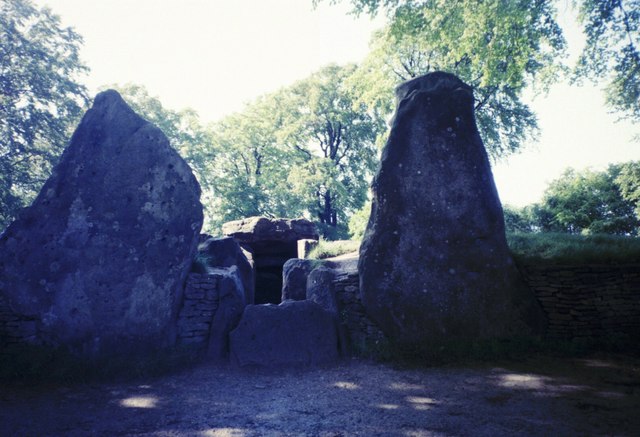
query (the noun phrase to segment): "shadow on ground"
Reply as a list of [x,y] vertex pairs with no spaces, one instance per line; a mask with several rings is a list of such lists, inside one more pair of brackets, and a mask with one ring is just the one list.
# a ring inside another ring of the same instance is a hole
[[521,362],[504,363],[495,367],[417,369],[405,370],[356,360],[331,368],[275,372],[251,371],[206,365],[165,377],[112,384],[30,386],[26,384],[4,384],[0,392],[0,435],[53,435],[254,436],[271,435],[348,436],[543,435],[640,435],[640,359],[616,356],[580,359],[538,358]]

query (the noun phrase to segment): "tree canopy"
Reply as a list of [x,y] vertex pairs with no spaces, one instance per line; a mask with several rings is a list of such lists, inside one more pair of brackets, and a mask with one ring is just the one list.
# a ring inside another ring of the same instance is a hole
[[0,227],[6,226],[16,215],[18,211],[29,203],[49,175],[86,103],[86,89],[77,80],[87,70],[79,58],[79,50],[82,38],[70,28],[61,27],[59,18],[47,8],[39,9],[27,0],[5,0],[0,5]]
[[392,110],[393,90],[398,83],[429,72],[440,70],[454,73],[474,88],[476,100],[475,106],[478,125],[489,153],[495,158],[506,155],[516,150],[537,133],[537,120],[530,108],[522,101],[522,90],[535,81],[544,86],[556,77],[561,66],[558,62],[564,51],[564,40],[555,19],[555,11],[550,2],[536,1],[471,0],[462,2],[436,1],[353,0],[356,11],[376,12],[380,7],[393,8],[387,26],[373,36],[371,53],[364,61],[356,78],[363,100],[386,115]]
[[383,127],[382,119],[369,113],[364,105],[357,102],[348,80],[356,66],[343,67],[331,65],[290,86],[256,100],[239,113],[230,116],[213,125],[215,149],[219,151],[217,194],[222,221],[254,215],[281,216],[305,216],[316,221],[326,235],[345,236],[348,218],[352,212],[362,207],[367,197],[368,183],[376,164],[375,140]]
[[[389,64],[389,69],[404,79],[417,69],[424,73],[427,67],[442,69],[457,74],[476,88],[480,101],[494,92],[492,87],[482,90],[488,85],[506,84],[506,102],[519,102],[519,81],[537,77],[542,85],[549,84],[566,66],[558,63],[564,44],[562,33],[555,20],[555,6],[567,6],[557,0],[488,0],[449,1],[443,0],[349,0],[355,14],[367,13],[373,16],[385,10],[389,20],[388,28],[374,39],[374,52],[378,50],[378,64]],[[572,5],[577,9],[579,22],[586,37],[586,44],[574,70],[576,80],[587,78],[599,83],[604,83],[607,105],[617,113],[636,122],[640,121],[640,0],[573,0]],[[496,121],[497,134],[485,125],[482,111],[478,111],[479,124],[489,149],[501,154],[517,148],[524,138],[522,135],[535,130],[535,119],[525,119],[516,140],[505,144],[500,135],[501,126],[511,126],[509,118],[501,119],[500,106],[491,115]],[[460,70],[461,63],[463,67],[480,67],[470,76]],[[383,44],[391,45],[389,49],[380,49]],[[498,88],[494,93],[500,94],[503,89]],[[335,4],[342,0],[327,0]],[[383,73],[377,72],[378,81]],[[315,5],[324,0],[314,0]]]
[[636,122],[640,122],[640,0],[576,0],[579,10],[579,20],[583,24],[586,37],[586,44],[578,63],[576,71],[578,77],[586,77],[598,82],[604,82],[606,86],[605,91],[607,104],[618,113]]
[[640,177],[640,165],[636,162],[621,164],[611,164],[606,171],[596,171],[588,170],[578,171],[568,168],[561,177],[553,181],[545,191],[542,202],[520,209],[505,207],[505,216],[507,227],[511,232],[527,232],[534,231],[563,232],[575,234],[596,234],[600,233],[620,235],[638,235],[640,230]]

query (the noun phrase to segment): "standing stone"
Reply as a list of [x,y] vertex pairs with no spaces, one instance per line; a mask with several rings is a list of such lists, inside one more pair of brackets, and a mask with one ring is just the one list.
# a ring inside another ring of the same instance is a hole
[[216,360],[221,360],[229,358],[229,334],[238,325],[247,304],[244,288],[242,284],[242,277],[239,270],[235,265],[227,268],[219,270],[215,272],[221,275],[218,281],[218,297],[219,295],[218,307],[214,314],[211,325],[207,354],[209,358]]
[[507,247],[502,209],[494,183],[488,158],[475,123],[473,91],[470,87],[451,74],[436,72],[404,83],[396,91],[398,106],[388,141],[382,153],[381,164],[372,185],[374,195],[371,215],[360,251],[359,268],[362,300],[368,313],[388,336],[401,344],[427,346],[453,340],[470,340],[542,333],[545,325],[544,316],[533,295],[523,284]]
[[52,174],[33,203],[0,237],[0,293],[15,316],[35,321],[38,342],[53,346],[66,346],[75,352],[87,356],[117,352],[123,353],[170,345],[175,341],[175,323],[181,299],[182,287],[194,255],[203,218],[199,186],[189,167],[170,145],[164,134],[129,108],[117,92],[110,90],[97,95],[92,108],[86,113]]
[[[254,298],[254,291],[255,275],[253,266],[240,246],[232,237],[218,238],[210,238],[203,239],[198,246],[198,254],[202,257],[204,265],[204,270],[211,269],[228,268],[233,266],[237,266],[244,290],[244,294],[246,298],[247,304],[253,304]],[[201,273],[206,273],[206,271],[202,271]]]
[[281,300],[302,300],[306,299],[307,291],[307,279],[311,271],[319,264],[317,261],[304,259],[293,258],[285,262],[283,266],[283,283]]

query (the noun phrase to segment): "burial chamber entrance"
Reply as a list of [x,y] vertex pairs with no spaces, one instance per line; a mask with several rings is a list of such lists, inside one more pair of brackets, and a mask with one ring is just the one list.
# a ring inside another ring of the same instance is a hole
[[241,246],[254,269],[255,279],[254,302],[248,303],[263,304],[270,303],[277,304],[281,302],[283,279],[283,266],[287,260],[299,257],[298,250],[298,240],[318,240],[317,229],[313,223],[305,219],[294,219],[255,217],[249,218],[225,223],[222,228],[224,235],[234,238]]

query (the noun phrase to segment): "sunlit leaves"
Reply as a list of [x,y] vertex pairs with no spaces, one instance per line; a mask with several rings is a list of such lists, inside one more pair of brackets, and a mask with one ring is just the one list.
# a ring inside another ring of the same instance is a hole
[[361,100],[383,112],[390,112],[393,87],[402,81],[433,71],[441,70],[453,73],[474,87],[479,128],[490,154],[495,158],[507,155],[522,146],[527,139],[535,136],[537,128],[536,117],[521,99],[523,88],[535,83],[543,89],[556,78],[562,67],[557,61],[564,51],[564,38],[554,19],[554,10],[549,1],[472,0],[461,2],[434,0],[382,3],[353,0],[361,8],[394,6],[388,26],[374,35],[371,52],[356,75],[356,85],[361,92]]
[[[634,213],[634,203],[625,197],[619,183],[622,166],[618,165],[610,165],[606,171],[599,172],[588,170],[578,172],[569,168],[561,177],[551,183],[546,191],[540,208],[549,219],[543,226],[543,230],[559,231],[584,234],[605,233],[625,235],[637,235],[640,224],[640,220]],[[638,190],[637,182],[630,181],[629,188]]]
[[596,81],[603,80],[606,84],[606,93],[608,105],[623,116],[638,122],[640,118],[640,0],[583,0],[574,2],[579,5],[580,17],[587,38],[585,47],[579,60],[576,72],[578,78],[587,77]]
[[345,226],[351,212],[361,207],[366,198],[368,183],[376,163],[377,152],[375,141],[382,128],[381,120],[368,112],[366,107],[357,102],[348,80],[355,66],[340,67],[332,65],[290,86],[260,98],[246,106],[244,110],[223,119],[212,127],[215,149],[219,151],[216,160],[217,175],[214,184],[220,221],[231,220],[251,215],[284,216],[294,217],[302,215],[335,228],[338,223]]
[[640,220],[640,161],[634,161],[620,165],[620,171],[615,180],[616,183],[619,187],[622,195],[625,200],[632,203],[634,205],[636,217]]

